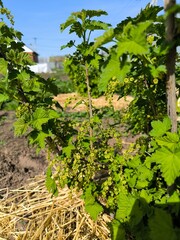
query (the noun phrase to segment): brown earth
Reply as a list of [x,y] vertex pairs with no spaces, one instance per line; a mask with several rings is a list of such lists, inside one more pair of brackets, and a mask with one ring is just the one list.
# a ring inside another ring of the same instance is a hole
[[13,124],[15,120],[15,112],[8,112],[0,111],[0,189],[7,188],[14,189],[19,187],[25,184],[28,179],[35,176],[39,174],[43,174],[45,170],[47,165],[45,156],[42,152],[37,156],[36,151],[32,147],[28,146],[28,140],[24,137],[14,137]]
[[[15,118],[15,112],[8,112],[0,111],[0,189],[7,188],[13,189],[18,188],[26,183],[27,179],[34,177],[40,174],[44,174],[47,166],[46,158],[44,152],[37,155],[35,149],[29,146],[26,137],[14,137],[13,125]],[[73,99],[67,110],[71,111],[82,111],[85,109],[85,105],[82,104],[77,106],[75,109],[71,108],[77,104],[81,98],[77,94],[73,93],[71,94],[63,94],[59,95],[55,98],[64,108],[66,100],[70,98]],[[112,102],[115,108],[118,109],[126,107],[132,98],[122,99],[118,100],[118,96],[114,95]],[[97,99],[93,99],[93,104],[97,107],[101,107],[109,105],[104,96]]]

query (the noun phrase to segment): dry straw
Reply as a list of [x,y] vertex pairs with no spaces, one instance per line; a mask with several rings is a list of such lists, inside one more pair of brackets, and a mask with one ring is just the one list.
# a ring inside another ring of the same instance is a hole
[[70,190],[67,188],[60,190],[58,197],[53,197],[48,193],[44,184],[45,181],[44,176],[39,176],[28,182],[27,185],[15,190],[10,190],[4,189],[0,190],[0,196],[4,197],[0,201],[0,240],[65,240],[63,239],[72,240],[107,240],[111,238],[107,224],[110,220],[110,216],[104,215],[100,216],[95,223],[85,211],[82,199],[80,197],[81,194]]

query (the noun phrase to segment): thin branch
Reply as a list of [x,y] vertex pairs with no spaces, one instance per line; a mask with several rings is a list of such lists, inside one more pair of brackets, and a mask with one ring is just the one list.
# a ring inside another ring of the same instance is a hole
[[[92,107],[92,100],[90,87],[89,76],[88,68],[88,64],[86,62],[85,67],[86,77],[86,81],[88,96],[88,104],[89,108],[88,106],[89,114],[89,120],[91,120],[93,116]],[[93,146],[92,140],[93,134],[93,128],[90,126],[89,132],[91,140],[90,138],[90,147],[92,150]]]

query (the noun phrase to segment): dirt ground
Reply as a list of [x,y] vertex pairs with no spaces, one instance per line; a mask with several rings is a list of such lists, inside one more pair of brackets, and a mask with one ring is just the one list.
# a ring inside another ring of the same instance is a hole
[[[72,111],[82,111],[86,110],[86,107],[84,103],[78,104],[81,100],[86,99],[81,97],[76,93],[69,93],[67,94],[60,94],[56,97],[54,99],[59,102],[61,106],[67,110]],[[133,98],[130,96],[125,97],[127,98],[123,98],[119,99],[118,95],[114,95],[112,99],[112,103],[116,111],[117,110],[127,107],[130,102]],[[106,99],[105,96],[101,96],[101,97],[94,99],[92,99],[92,105],[98,108],[104,107],[109,105],[109,103]],[[66,105],[67,101],[68,103],[67,108]],[[87,99],[86,100],[87,102]]]
[[[15,115],[14,112],[8,112],[0,111],[0,189],[6,188],[13,189],[18,188],[26,183],[26,180],[40,174],[44,174],[47,166],[46,158],[44,152],[37,155],[35,149],[29,146],[26,137],[15,137],[13,130],[13,123],[15,119]],[[79,100],[78,94],[62,94],[57,97],[57,99],[64,108],[66,100],[70,98],[74,98],[72,102],[68,107],[70,110]],[[117,101],[118,97],[114,95],[113,102],[116,109],[126,107],[129,102],[131,98],[125,99],[127,100],[122,99]],[[102,98],[92,100],[97,107],[101,107],[107,105],[107,102],[104,97],[100,97]],[[84,105],[79,105],[76,111],[80,111],[84,110]]]
[[14,137],[13,125],[15,118],[15,112],[8,112],[0,111],[0,189],[6,188],[13,189],[18,188],[26,183],[26,180],[35,176],[39,174],[43,174],[45,171],[47,165],[45,155],[41,152],[38,156],[34,148],[28,146],[28,140],[24,137]]

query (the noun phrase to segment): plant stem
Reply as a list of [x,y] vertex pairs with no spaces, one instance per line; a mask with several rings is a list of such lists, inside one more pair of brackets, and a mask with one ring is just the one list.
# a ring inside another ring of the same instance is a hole
[[[88,95],[88,104],[89,118],[89,122],[90,122],[93,116],[92,107],[92,101],[91,92],[89,78],[89,74],[87,61],[85,64],[86,80],[87,89]],[[89,131],[90,139],[90,147],[92,150],[93,146],[92,138],[93,136],[93,128],[91,126],[91,122],[90,125]]]

